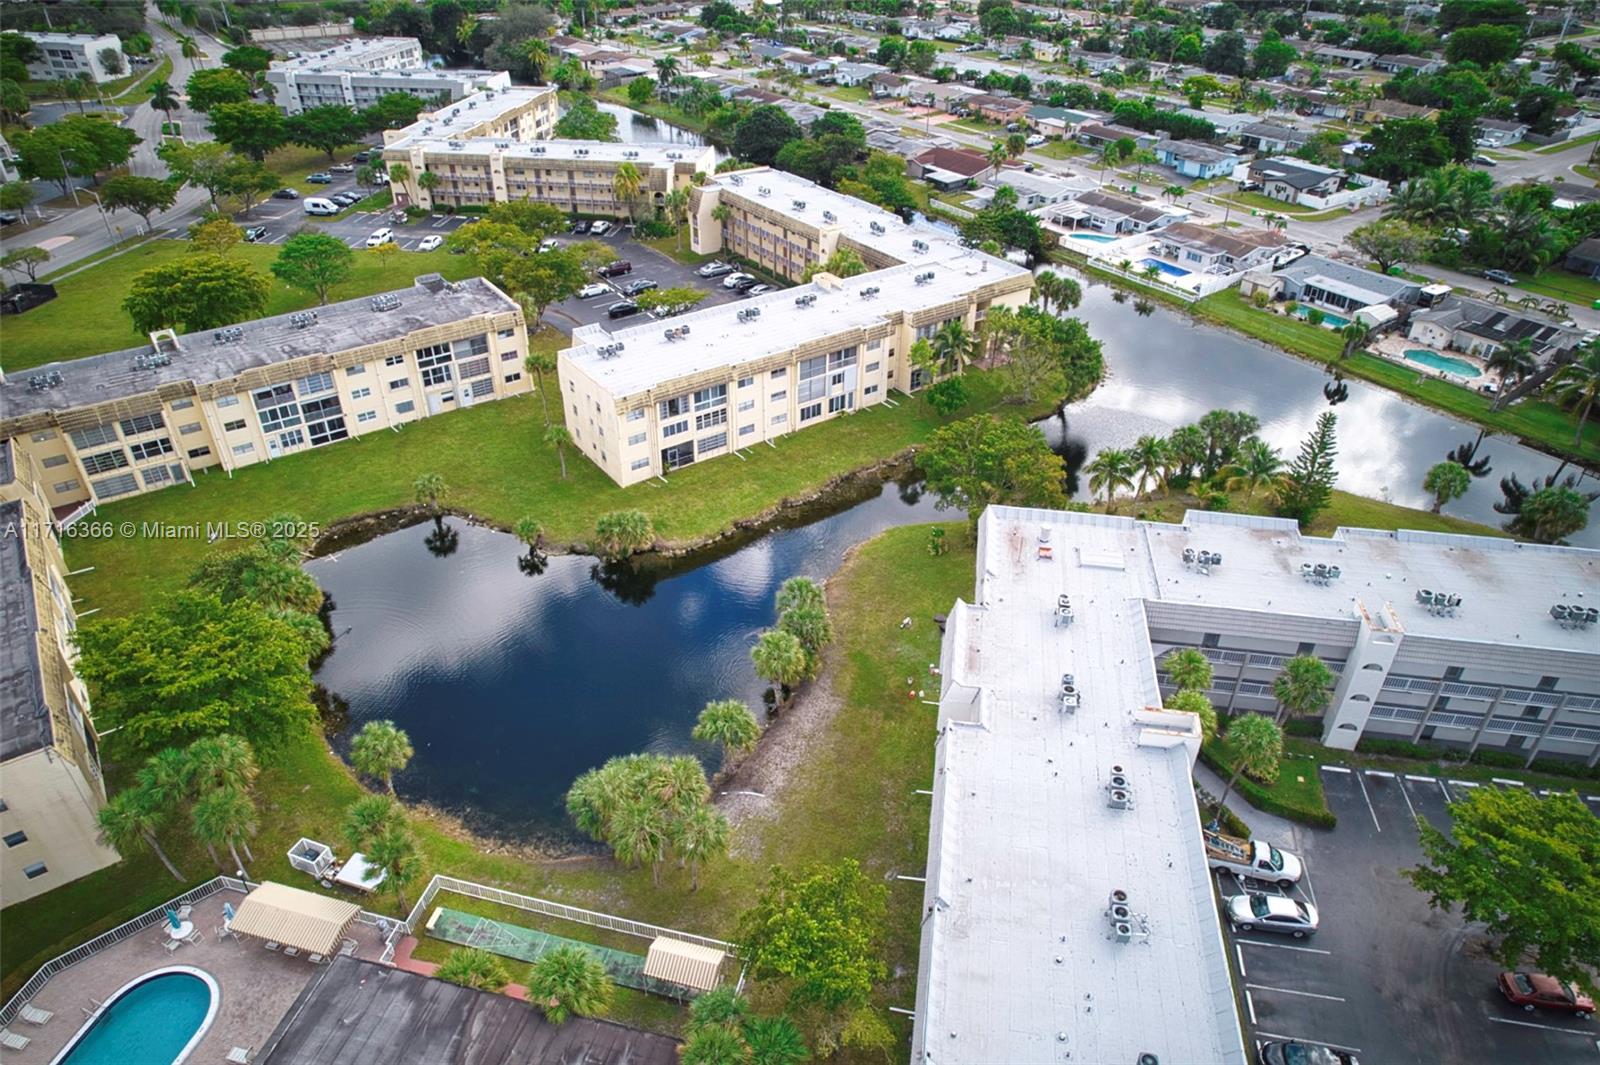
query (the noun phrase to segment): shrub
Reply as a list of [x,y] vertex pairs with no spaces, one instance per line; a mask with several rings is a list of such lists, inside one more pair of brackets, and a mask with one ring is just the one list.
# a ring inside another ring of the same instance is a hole
[[[1253,780],[1247,774],[1241,774],[1235,786],[1235,793],[1257,809],[1315,827],[1332,828],[1337,825],[1337,817],[1330,809],[1302,807],[1282,801],[1277,795]],[[1232,767],[1222,762],[1208,744],[1201,747],[1200,758],[1224,779],[1232,774]]]
[[1526,756],[1508,752],[1481,748],[1469,756],[1469,762],[1491,768],[1523,769],[1526,760]]
[[676,234],[676,227],[667,221],[659,219],[647,219],[636,224],[635,235],[638,239],[653,239],[670,237]]
[[1303,718],[1295,717],[1288,720],[1284,725],[1284,730],[1287,735],[1297,737],[1320,738],[1323,728],[1322,720],[1315,718]]
[[1259,309],[1265,309],[1268,305],[1270,301],[1270,294],[1264,289],[1257,289],[1252,294],[1250,298],[1253,305]]
[[1393,757],[1420,760],[1462,761],[1464,752],[1454,752],[1436,745],[1425,745],[1403,740],[1364,737],[1357,742],[1356,752]]

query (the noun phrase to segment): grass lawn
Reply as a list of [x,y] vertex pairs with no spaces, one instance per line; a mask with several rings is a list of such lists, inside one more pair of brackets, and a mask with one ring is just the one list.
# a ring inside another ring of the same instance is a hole
[[[1240,777],[1241,784],[1247,779],[1287,810],[1304,810],[1312,813],[1327,812],[1318,766],[1319,756],[1312,753],[1291,753],[1286,740],[1285,751],[1281,760],[1277,781],[1269,786],[1246,775]],[[1232,767],[1233,760],[1225,734],[1207,745],[1207,749],[1221,764]],[[1229,772],[1219,772],[1226,784]],[[1314,745],[1315,750],[1321,751],[1320,745]]]
[[1600,167],[1592,166],[1585,164],[1580,164],[1572,167],[1571,169],[1580,176],[1595,182],[1600,182]]
[[1539,295],[1587,306],[1600,299],[1600,281],[1573,273],[1557,267],[1553,267],[1532,278],[1519,278],[1516,288]]
[[863,103],[870,102],[872,98],[869,90],[862,86],[838,86],[825,91],[826,95],[842,101]]
[[1271,314],[1253,307],[1233,288],[1205,297],[1193,305],[1195,314],[1251,335],[1283,349],[1326,364],[1338,362],[1345,375],[1368,380],[1473,423],[1532,442],[1562,454],[1574,454],[1586,460],[1600,459],[1600,425],[1592,422],[1585,426],[1581,447],[1574,447],[1574,422],[1568,414],[1545,400],[1525,399],[1504,410],[1491,411],[1491,397],[1368,354],[1358,353],[1341,362],[1338,358],[1343,342],[1336,332],[1288,316]]
[[310,174],[326,170],[332,163],[347,159],[350,155],[367,146],[358,144],[348,144],[336,150],[334,159],[330,160],[325,152],[318,149],[287,145],[268,154],[263,162],[265,166],[280,177],[284,186],[294,188],[304,195],[322,196],[325,186],[307,182],[305,178]]
[[1028,150],[1048,158],[1062,160],[1089,154],[1091,150],[1085,146],[1076,142],[1061,140],[1048,140],[1045,144]]
[[[121,305],[133,277],[140,272],[191,253],[186,241],[153,240],[70,277],[60,285],[58,298],[23,315],[8,318],[0,339],[0,365],[12,373],[52,361],[77,358],[139,344],[147,338],[134,330]],[[399,252],[386,266],[377,256],[356,252],[353,276],[331,293],[331,300],[347,299],[382,291],[407,287],[419,273],[438,272],[453,280],[477,273],[473,257],[451,255],[442,249],[431,253]],[[274,279],[266,310],[267,315],[281,314],[315,305],[315,296]],[[240,244],[230,251],[230,257],[266,273],[278,250],[275,246]]]
[[944,124],[947,126],[960,129],[970,132],[987,135],[1000,134],[1006,132],[1003,124],[989,122],[978,119],[968,118],[970,119],[956,119]]
[[1267,197],[1258,193],[1245,191],[1236,191],[1216,198],[1234,203],[1234,205],[1287,215],[1309,215],[1313,213],[1312,209],[1301,205],[1287,203]]
[[[1346,751],[1323,747],[1316,740],[1300,737],[1288,737],[1285,744],[1286,755],[1290,753],[1315,759],[1321,763],[1359,768],[1369,768],[1447,777],[1452,780],[1462,780],[1491,784],[1495,778],[1519,780],[1532,787],[1560,791],[1578,790],[1583,794],[1595,794],[1595,782],[1516,768],[1497,767],[1452,760],[1425,760],[1361,751]],[[1460,750],[1452,753],[1464,758],[1467,752]]]
[[[84,269],[97,263],[120,254],[154,238],[146,235],[128,238],[116,244],[39,276],[39,282],[51,281]],[[4,347],[0,347],[1,354]]]
[[679,262],[690,265],[698,265],[714,260],[716,255],[695,253],[691,250],[688,235],[685,231],[681,238],[677,235],[643,240],[639,242],[660,252]]
[[1537,154],[1555,154],[1579,146],[1593,143],[1600,140],[1600,133],[1594,133],[1583,136],[1532,149]]
[[160,61],[147,71],[133,77],[130,84],[113,97],[113,102],[121,104],[136,104],[145,102],[149,95],[148,89],[159,81],[170,79],[172,74],[172,60],[164,54]]

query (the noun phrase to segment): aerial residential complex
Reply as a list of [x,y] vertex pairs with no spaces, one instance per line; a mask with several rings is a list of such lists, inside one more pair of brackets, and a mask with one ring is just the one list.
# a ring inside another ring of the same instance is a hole
[[1325,718],[1324,743],[1349,750],[1364,733],[1547,756],[1600,760],[1600,651],[1594,643],[1600,552],[1461,535],[1341,529],[1328,538],[1302,536],[1293,520],[1190,511],[1179,526],[1101,515],[990,507],[980,520],[974,600],[955,604],[945,634],[913,1061],[1098,1061],[1244,1061],[1190,779],[1198,719],[1162,711],[1157,659],[1172,648],[1197,647],[1217,665],[1210,697],[1220,709],[1273,711],[1271,679],[1293,654],[1317,654],[1340,678]]
[[56,512],[191,481],[197,473],[222,472],[531,389],[521,366],[528,344],[521,306],[482,277],[450,283],[428,274],[406,289],[178,337],[169,329],[152,335],[150,345],[41,367],[0,380],[0,440],[11,438],[21,457],[37,464],[45,505]]
[[70,636],[77,621],[66,579],[67,570],[34,462],[9,441],[0,440],[0,653],[0,899],[0,907],[30,898],[117,862],[117,852],[99,843],[96,815],[106,799],[87,690],[76,674]]
[[88,73],[97,84],[112,81],[126,73],[127,64],[124,59],[120,73],[108,70],[101,54],[108,50],[122,55],[121,40],[113,34],[53,33],[28,32],[21,35],[33,41],[40,51],[40,57],[27,65],[29,78],[38,81],[56,81],[73,78]]
[[313,67],[306,69],[285,71],[275,69],[267,71],[267,80],[276,87],[275,101],[288,114],[296,114],[310,108],[329,105],[343,105],[359,109],[370,107],[386,94],[407,93],[429,101],[454,102],[481,90],[508,90],[511,86],[509,74],[503,71],[444,69],[352,70],[335,67]]
[[[976,330],[991,306],[1024,304],[1033,285],[1029,271],[960,244],[949,234],[930,226],[905,224],[898,216],[787,173],[747,169],[694,188],[691,204],[694,248],[703,253],[731,249],[787,277],[800,279],[808,266],[824,263],[838,248],[854,248],[874,270],[845,280],[825,273],[798,287],[653,323],[616,328],[601,324],[578,327],[558,360],[559,385],[573,439],[614,481],[625,486],[883,402],[891,388],[909,392],[924,383],[908,358],[911,345],[953,320]],[[712,218],[718,204],[730,208],[726,221]]]

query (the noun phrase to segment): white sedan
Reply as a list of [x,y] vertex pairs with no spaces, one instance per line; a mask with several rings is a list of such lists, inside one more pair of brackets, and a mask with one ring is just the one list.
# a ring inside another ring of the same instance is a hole
[[1316,932],[1320,917],[1314,905],[1290,897],[1252,892],[1233,896],[1226,902],[1227,914],[1236,930],[1248,932],[1257,929],[1291,935],[1296,939]]
[[605,294],[611,291],[608,286],[598,283],[591,283],[580,288],[576,293],[579,299],[588,299]]
[[420,252],[428,252],[436,250],[442,246],[443,242],[443,238],[438,235],[430,235],[423,238],[419,243],[416,249]]

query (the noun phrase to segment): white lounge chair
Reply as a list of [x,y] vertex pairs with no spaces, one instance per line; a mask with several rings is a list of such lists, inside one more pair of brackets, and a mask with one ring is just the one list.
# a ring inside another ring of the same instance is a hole
[[345,956],[350,956],[354,954],[358,947],[356,940],[346,939],[341,941],[340,955]]
[[168,938],[163,944],[163,948],[170,954],[176,951],[186,942],[182,940]]
[[280,950],[280,944],[276,941],[267,941],[265,944],[265,949],[275,952]]
[[235,1046],[228,1053],[226,1060],[230,1065],[248,1065],[252,1058],[253,1047],[239,1047]]
[[285,956],[296,957],[300,952],[297,947],[287,945],[282,947],[282,952]]
[[197,927],[190,935],[184,938],[184,942],[192,944],[197,944],[203,941],[203,932]]
[[0,1028],[0,1046],[11,1050],[20,1051],[26,1048],[31,1042],[31,1038],[14,1034],[7,1028]]
[[54,1016],[53,1012],[37,1008],[24,1003],[18,1014],[22,1020],[34,1026],[42,1026],[48,1023]]

